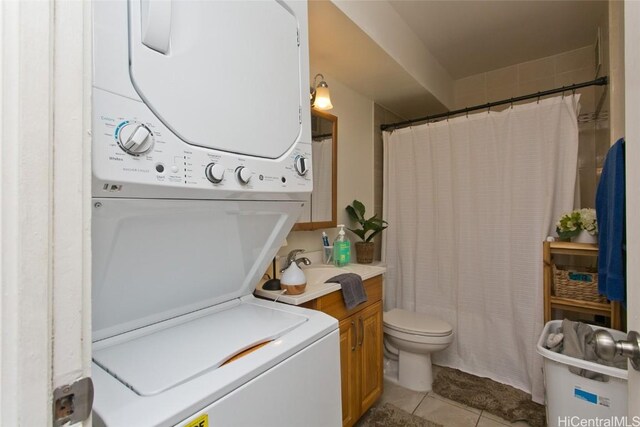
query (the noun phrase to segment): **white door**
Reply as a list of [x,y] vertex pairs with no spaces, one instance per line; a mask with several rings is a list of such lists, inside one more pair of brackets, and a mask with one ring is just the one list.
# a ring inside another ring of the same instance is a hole
[[[640,331],[640,265],[638,261],[640,257],[640,224],[637,214],[640,210],[640,192],[638,191],[640,179],[640,119],[640,57],[640,3],[632,1],[626,1],[624,5],[625,49],[625,115],[626,137],[626,167],[627,255],[627,270],[628,330]],[[628,399],[629,417],[640,417],[640,372],[636,371],[629,367]]]
[[[90,96],[91,56],[90,3],[56,0],[48,2],[0,2],[0,130],[0,341],[0,426],[53,426],[52,402],[55,388],[70,384],[90,375],[91,358],[90,299],[90,198],[91,194],[90,145]],[[80,412],[80,399],[76,399],[73,407]]]

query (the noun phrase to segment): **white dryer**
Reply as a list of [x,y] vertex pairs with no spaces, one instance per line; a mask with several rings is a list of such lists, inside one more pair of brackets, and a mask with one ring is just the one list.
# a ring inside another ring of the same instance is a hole
[[94,50],[92,151],[93,191],[92,249],[93,265],[92,306],[93,338],[94,424],[111,426],[338,426],[341,422],[338,321],[322,313],[256,299],[251,293],[297,218],[312,187],[308,75],[307,4],[301,1],[202,1],[134,0],[93,3]]

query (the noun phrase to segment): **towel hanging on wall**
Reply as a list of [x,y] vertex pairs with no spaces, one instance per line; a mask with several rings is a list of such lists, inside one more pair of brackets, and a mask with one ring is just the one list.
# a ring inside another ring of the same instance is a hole
[[626,305],[626,291],[625,268],[626,260],[625,241],[625,152],[624,139],[620,139],[610,148],[606,156],[596,195],[596,212],[599,230],[599,251],[598,268],[599,278],[598,291],[612,301],[619,301]]

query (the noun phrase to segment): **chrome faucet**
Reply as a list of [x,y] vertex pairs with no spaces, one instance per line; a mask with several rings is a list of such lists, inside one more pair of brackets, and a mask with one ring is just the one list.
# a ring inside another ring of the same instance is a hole
[[295,249],[288,253],[285,264],[283,268],[281,268],[280,273],[283,273],[294,261],[299,266],[301,262],[305,265],[310,265],[311,261],[308,258],[304,257],[297,259],[296,258],[298,254],[305,252],[305,249]]

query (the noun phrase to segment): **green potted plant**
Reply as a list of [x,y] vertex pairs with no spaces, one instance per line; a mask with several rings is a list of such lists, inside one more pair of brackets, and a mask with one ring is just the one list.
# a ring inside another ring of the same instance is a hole
[[571,239],[575,242],[586,243],[597,243],[597,238],[598,230],[595,210],[590,208],[571,211],[561,216],[556,225],[556,230],[561,240],[567,240]]
[[374,243],[372,239],[386,228],[388,223],[375,215],[369,219],[365,219],[365,205],[358,200],[354,200],[352,204],[345,208],[351,220],[358,223],[361,228],[350,228],[348,229],[358,236],[362,241],[355,243],[357,263],[366,264],[373,262]]

